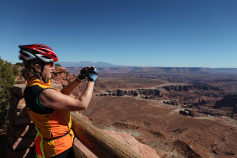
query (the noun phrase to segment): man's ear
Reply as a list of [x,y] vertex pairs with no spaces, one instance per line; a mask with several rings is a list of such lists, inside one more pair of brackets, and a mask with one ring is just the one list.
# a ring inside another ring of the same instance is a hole
[[34,67],[35,71],[40,72],[41,70],[41,66],[39,64],[35,64]]

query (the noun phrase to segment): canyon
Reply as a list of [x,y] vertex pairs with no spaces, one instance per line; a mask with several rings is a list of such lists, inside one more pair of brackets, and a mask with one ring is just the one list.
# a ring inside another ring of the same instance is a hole
[[[237,116],[237,76],[236,69],[231,70],[227,69],[216,70],[205,68],[150,68],[128,67],[102,67],[98,68],[99,72],[98,80],[95,84],[94,93],[90,104],[87,110],[80,112],[86,117],[97,127],[107,131],[124,133],[133,136],[137,141],[150,147],[155,150],[158,155],[163,158],[176,157],[209,157],[213,158],[232,157],[236,157],[237,153]],[[81,68],[77,67],[58,67],[54,73],[51,82],[62,86],[66,86],[75,79]],[[78,99],[86,87],[86,81],[83,81],[81,86],[77,87],[70,96]],[[17,77],[18,81],[24,82],[23,78]]]
[[[236,157],[237,145],[236,141],[237,137],[237,115],[236,111],[237,99],[237,76],[236,69],[230,70],[224,69],[190,68],[148,68],[115,67],[111,68],[98,68],[99,72],[99,79],[95,86],[94,93],[90,106],[87,110],[82,112],[86,116],[91,120],[93,124],[102,129],[123,132],[132,135],[139,141],[151,147],[157,152],[160,157]],[[80,68],[66,69],[71,73],[79,72]],[[83,91],[83,85],[79,90]]]

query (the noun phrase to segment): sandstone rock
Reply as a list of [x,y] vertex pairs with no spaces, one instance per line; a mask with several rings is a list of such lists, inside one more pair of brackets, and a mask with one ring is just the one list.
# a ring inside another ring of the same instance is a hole
[[224,99],[220,99],[222,100],[216,102],[214,108],[216,109],[220,109],[222,107],[235,107],[235,106],[237,103],[237,95],[227,95],[222,98]]
[[163,97],[163,93],[164,92],[160,91],[159,97]]
[[64,80],[61,81],[63,87],[67,86],[68,85],[68,81]]
[[[174,142],[174,147],[178,152],[176,156],[181,157],[181,156],[182,155],[186,157],[193,157],[195,158],[202,157],[191,148],[190,147],[188,144],[180,140],[178,140]],[[180,155],[178,154],[182,154]]]
[[58,73],[67,72],[66,68],[64,67],[59,67],[54,70]]
[[[163,97],[163,92],[157,89],[145,89],[129,90],[124,90],[118,89],[117,91],[112,93],[113,92],[107,93],[106,94],[110,96],[112,95],[113,96],[121,96],[126,95],[133,96],[137,97],[135,96],[140,96],[140,98],[145,99],[154,99],[158,97]],[[100,94],[100,96],[107,96],[104,94]]]
[[74,140],[74,145],[80,150],[89,158],[97,158],[97,156],[95,155],[86,147],[76,138]]
[[170,91],[170,86],[163,86],[163,87],[166,91]]
[[184,110],[180,110],[179,113],[180,114],[188,116],[195,116],[193,110],[185,109]]
[[183,86],[183,91],[188,91],[189,87],[188,89],[188,86]]
[[135,96],[138,96],[139,95],[137,91],[133,91],[133,93],[131,93]]
[[60,83],[56,84],[58,83],[51,83],[51,86],[59,90],[63,89],[62,88],[62,86],[61,81]]
[[180,110],[179,113],[180,114],[184,115],[188,115],[188,112],[184,110]]
[[67,78],[67,77],[66,73],[62,73],[58,75],[64,80],[68,79]]
[[178,85],[180,86],[178,86],[178,91],[183,91],[183,86]]
[[54,76],[56,77],[52,77],[52,79],[50,81],[54,83],[58,83],[56,84],[60,83],[62,78],[59,76]]
[[[118,141],[132,150],[143,156],[145,158],[159,158],[159,155],[153,149],[146,145],[140,143],[132,136],[128,134],[122,133],[121,132],[109,131],[103,130],[103,132],[104,132],[112,137]],[[86,156],[92,158],[96,158],[97,156],[95,155],[88,149],[77,139],[75,138],[74,142],[75,146],[81,150]]]
[[117,96],[123,96],[124,95],[124,91],[119,89],[117,91]]
[[111,131],[102,130],[106,133],[126,146],[132,150],[138,153],[144,157],[145,158],[159,158],[159,155],[150,147],[139,142],[132,136],[128,134],[123,133],[119,132]]
[[68,75],[67,80],[69,83],[73,82],[76,78],[75,76],[69,76]]

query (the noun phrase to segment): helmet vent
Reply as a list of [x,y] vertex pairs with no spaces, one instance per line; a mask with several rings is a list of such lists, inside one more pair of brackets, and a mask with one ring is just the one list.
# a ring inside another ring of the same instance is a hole
[[35,45],[27,45],[28,48],[33,46]]
[[21,54],[25,56],[26,57],[30,57],[28,54],[23,51],[21,51]]
[[50,57],[46,56],[42,56],[42,57],[48,59],[52,59]]
[[43,49],[38,49],[47,53],[50,51]]
[[54,58],[58,58],[53,54],[50,55],[53,56]]
[[45,48],[45,46],[36,46],[40,48]]

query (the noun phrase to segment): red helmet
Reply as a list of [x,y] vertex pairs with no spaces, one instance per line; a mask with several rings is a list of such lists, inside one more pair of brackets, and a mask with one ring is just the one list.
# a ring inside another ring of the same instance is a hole
[[45,45],[41,44],[32,44],[30,45],[21,45],[17,46],[22,50],[19,51],[20,55],[23,59],[24,60],[28,60],[37,59],[35,58],[39,59],[44,62],[54,62],[58,61],[58,59],[56,55],[53,50],[49,47]]

